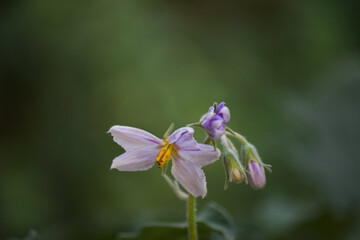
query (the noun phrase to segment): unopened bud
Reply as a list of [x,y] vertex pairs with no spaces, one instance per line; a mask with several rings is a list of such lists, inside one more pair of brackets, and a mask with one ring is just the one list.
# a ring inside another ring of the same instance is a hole
[[250,185],[255,189],[260,189],[264,187],[266,183],[265,168],[269,171],[271,172],[271,168],[270,170],[271,165],[264,164],[261,159],[256,149],[252,144],[248,143],[246,143],[243,148],[242,151],[245,161],[245,166],[247,166],[248,178]]
[[215,104],[209,108],[209,109],[208,113],[202,116],[200,120],[201,124],[201,125],[208,133],[213,140],[218,140],[222,136],[225,134],[226,126],[224,125],[230,121],[230,112],[228,108],[226,107],[224,102],[221,102],[218,106],[215,102]]
[[233,169],[232,167],[231,181],[232,181],[236,183],[241,183],[244,179],[244,178],[242,174],[239,169],[234,167]]
[[223,147],[223,153],[224,157],[223,157],[226,174],[227,179],[226,177],[225,189],[227,188],[228,182],[228,181],[237,183],[241,183],[243,181],[247,179],[245,168],[244,168],[239,159],[239,155],[237,150],[231,141],[224,134],[221,138],[221,144]]
[[255,161],[251,159],[249,162],[248,167],[247,169],[250,174],[249,173],[248,179],[251,186],[255,189],[260,189],[264,187],[266,183],[266,178],[264,168],[262,165],[260,165]]

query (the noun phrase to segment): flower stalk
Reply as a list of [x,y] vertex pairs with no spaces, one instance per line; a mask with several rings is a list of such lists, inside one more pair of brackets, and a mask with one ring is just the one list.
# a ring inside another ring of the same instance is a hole
[[181,190],[179,185],[177,181],[174,181],[169,178],[165,173],[163,176],[168,184],[175,194],[180,200],[188,200],[189,197],[188,194]]
[[230,127],[226,127],[226,135],[232,136],[239,140],[243,145],[249,144],[248,143],[248,142],[245,137],[229,128]]
[[195,215],[196,209],[196,199],[193,195],[189,194],[187,207],[188,207],[188,229],[189,240],[197,240],[198,238],[196,223]]

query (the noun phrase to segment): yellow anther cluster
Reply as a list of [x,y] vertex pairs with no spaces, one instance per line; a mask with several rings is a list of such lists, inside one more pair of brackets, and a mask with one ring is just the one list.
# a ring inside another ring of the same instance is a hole
[[157,162],[159,168],[162,168],[169,160],[174,149],[174,148],[173,144],[170,144],[166,143],[164,147],[161,149],[156,158],[156,162]]

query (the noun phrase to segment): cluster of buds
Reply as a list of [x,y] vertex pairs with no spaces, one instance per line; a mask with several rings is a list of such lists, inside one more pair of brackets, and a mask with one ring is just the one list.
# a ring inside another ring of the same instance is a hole
[[[228,107],[226,107],[224,102],[222,102],[218,105],[215,103],[210,107],[208,112],[200,120],[200,126],[204,128],[213,141],[220,139],[223,150],[223,161],[226,175],[225,188],[227,188],[229,182],[241,183],[243,182],[248,183],[255,189],[260,189],[264,187],[266,183],[265,168],[271,172],[270,166],[263,163],[255,147],[250,143],[241,135],[226,127],[226,125],[230,120],[230,112]],[[239,140],[242,145],[240,155],[232,142],[226,135],[231,136]]]

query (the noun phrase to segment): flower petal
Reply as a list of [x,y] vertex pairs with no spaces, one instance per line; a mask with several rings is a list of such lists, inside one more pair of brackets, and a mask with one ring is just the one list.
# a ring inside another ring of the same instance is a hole
[[177,154],[183,159],[193,162],[196,166],[201,167],[210,164],[219,159],[221,153],[219,149],[214,150],[214,147],[209,145],[203,144],[196,144],[196,149],[188,150],[178,150]]
[[125,126],[113,126],[109,131],[113,137],[114,141],[124,148],[126,150],[131,150],[136,149],[142,147],[146,147],[151,146],[158,145],[162,144],[162,140],[161,140],[155,136],[143,130],[136,128]]
[[202,196],[203,199],[207,192],[205,175],[203,171],[193,163],[187,160],[180,158],[180,156],[173,156],[173,165],[171,170],[172,174],[177,181],[191,194],[195,197]]
[[203,122],[202,125],[207,131],[211,136],[212,139],[217,140],[224,134],[225,134],[225,125],[224,120],[221,116],[217,115],[215,115],[210,119],[208,120]]
[[222,102],[221,103],[217,105],[216,114],[219,114],[224,106],[226,105],[224,104],[226,103]]
[[156,157],[159,151],[159,147],[155,146],[151,146],[153,147],[148,147],[130,151],[123,154],[119,156],[114,159],[112,164],[111,169],[115,168],[121,171],[142,171],[147,170],[152,167],[156,160]]
[[210,129],[217,129],[221,128],[224,124],[224,120],[221,116],[217,115],[213,116],[209,121],[209,125]]
[[221,138],[221,135],[222,137],[225,133],[225,131],[226,129],[224,124],[222,125],[218,128],[216,128],[212,129],[211,134],[211,138],[215,140],[217,140]]
[[215,107],[211,106],[206,114],[205,114],[200,118],[200,122],[206,121],[208,119],[215,115],[214,108]]
[[201,126],[205,128],[205,129],[209,129],[210,127],[211,119],[215,116],[217,115],[212,111],[210,112],[209,112],[202,117]]
[[228,123],[230,120],[230,111],[228,107],[226,107],[224,102],[221,102],[218,106],[218,108],[216,110],[216,114],[217,114],[223,118],[225,123]]
[[214,113],[215,114],[214,110],[215,110],[214,106],[210,106],[208,112],[209,113]]
[[197,143],[193,136],[194,131],[193,128],[187,127],[183,127],[173,132],[168,138],[169,144],[174,144],[176,149],[178,150],[183,149],[194,149]]

